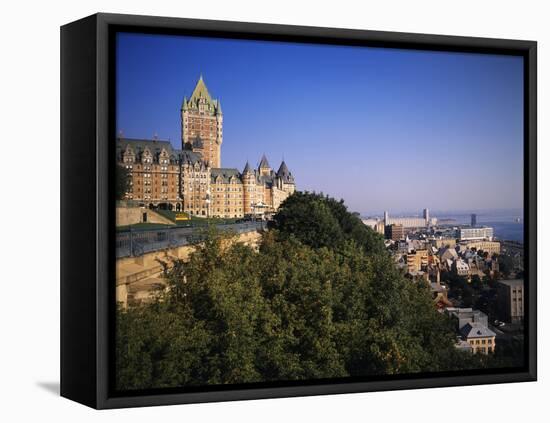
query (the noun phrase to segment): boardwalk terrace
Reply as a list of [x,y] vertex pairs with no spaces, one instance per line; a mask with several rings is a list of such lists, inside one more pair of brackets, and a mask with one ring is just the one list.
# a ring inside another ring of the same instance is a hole
[[182,107],[182,149],[175,149],[169,141],[120,138],[116,139],[117,162],[128,173],[128,186],[124,198],[150,208],[158,207],[178,211],[183,211],[195,216],[208,217],[238,218],[247,215],[263,215],[275,212],[283,201],[296,190],[294,177],[283,160],[277,171],[272,169],[265,154],[261,159],[258,167],[254,169],[247,162],[241,172],[238,168],[221,168],[221,145],[222,141],[221,120],[221,102],[212,99],[201,76],[189,101],[185,98]]

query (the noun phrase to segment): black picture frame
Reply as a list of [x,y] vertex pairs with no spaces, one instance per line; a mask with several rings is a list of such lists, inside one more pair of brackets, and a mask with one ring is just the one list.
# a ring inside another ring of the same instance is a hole
[[[536,261],[537,229],[537,44],[533,41],[526,41],[295,26],[294,26],[99,13],[61,27],[61,395],[96,409],[331,394],[514,382],[535,381],[537,376],[537,321],[536,317],[537,265]],[[188,34],[217,37],[429,50],[507,54],[524,56],[524,144],[525,284],[527,303],[525,311],[527,363],[526,368],[460,374],[411,375],[397,378],[387,377],[365,381],[345,380],[229,387],[191,391],[173,390],[141,392],[132,395],[115,393],[109,380],[113,372],[111,351],[113,345],[114,287],[109,284],[110,276],[114,274],[114,215],[112,182],[114,167],[110,137],[114,136],[114,89],[113,66],[114,58],[113,37],[117,30],[165,34]]]

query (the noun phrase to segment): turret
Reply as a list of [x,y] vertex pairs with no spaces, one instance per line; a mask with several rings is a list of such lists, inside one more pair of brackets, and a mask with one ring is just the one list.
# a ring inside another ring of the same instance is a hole
[[294,182],[294,179],[286,164],[284,160],[283,160],[277,172],[277,176],[281,178],[286,182]]
[[283,160],[276,174],[278,182],[279,188],[283,190],[290,192],[288,193],[293,193],[295,189],[295,183],[294,178],[292,174],[289,170],[284,160]]
[[265,154],[263,154],[258,168],[260,176],[268,176],[271,172],[271,168]]
[[[221,145],[223,141],[223,118],[220,100],[212,98],[201,75],[194,88],[190,98],[184,97],[181,110],[182,148],[192,146],[194,151],[201,154],[204,160],[208,161],[213,167],[217,168],[221,167]],[[202,147],[194,148],[193,141],[198,135],[203,141]],[[212,119],[215,119],[215,128],[211,127]]]
[[253,204],[255,200],[255,194],[256,180],[254,171],[251,168],[248,161],[247,161],[242,173],[243,189],[243,204],[244,214],[249,214],[253,213]]

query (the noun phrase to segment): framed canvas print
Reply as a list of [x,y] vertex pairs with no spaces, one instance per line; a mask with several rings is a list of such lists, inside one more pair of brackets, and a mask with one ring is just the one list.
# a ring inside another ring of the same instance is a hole
[[61,28],[61,395],[92,407],[106,408],[526,381],[536,380],[536,42],[104,14],[96,14]]

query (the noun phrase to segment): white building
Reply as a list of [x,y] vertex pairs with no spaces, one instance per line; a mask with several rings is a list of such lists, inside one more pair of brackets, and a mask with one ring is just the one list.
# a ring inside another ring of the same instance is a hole
[[405,228],[424,228],[437,223],[437,218],[429,218],[429,210],[424,208],[423,213],[423,217],[408,216],[404,217],[391,217],[387,211],[384,212],[384,222],[385,226],[394,224],[401,225]]
[[454,264],[457,276],[468,276],[470,272],[470,266],[466,262],[461,259],[454,261]]
[[459,236],[460,240],[487,240],[492,241],[494,235],[494,231],[492,227],[482,227],[478,228],[470,227],[465,228],[459,228]]
[[367,226],[374,230],[375,229],[378,222],[378,219],[373,218],[370,218],[366,219],[362,219],[362,223],[366,226]]

